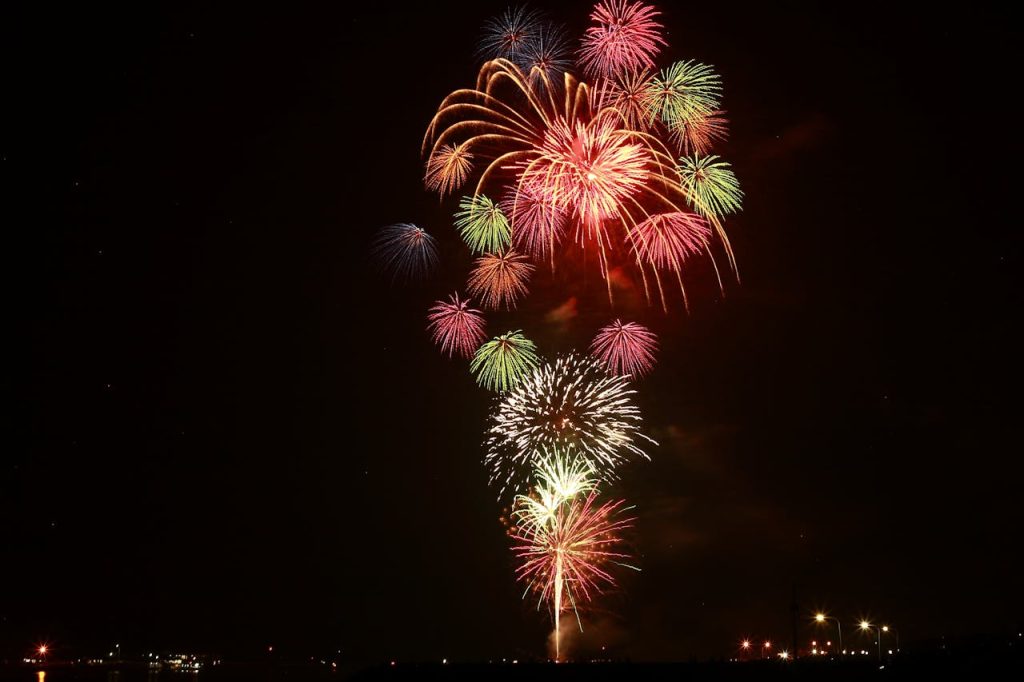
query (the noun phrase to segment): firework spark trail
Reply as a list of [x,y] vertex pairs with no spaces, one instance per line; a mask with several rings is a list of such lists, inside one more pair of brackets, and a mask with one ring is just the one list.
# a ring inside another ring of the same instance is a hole
[[475,350],[486,337],[484,318],[480,311],[469,307],[469,301],[465,299],[460,300],[457,292],[451,295],[449,301],[437,301],[428,314],[428,330],[434,342],[440,346],[441,352],[453,357],[456,353],[468,359],[472,357]]
[[392,280],[410,280],[422,278],[430,273],[436,265],[438,258],[438,253],[435,239],[423,229],[411,223],[399,223],[382,228],[373,242],[372,251],[380,259],[382,267],[392,274]]
[[657,443],[640,431],[642,420],[639,409],[632,400],[633,393],[628,378],[611,374],[603,361],[594,357],[571,353],[548,362],[522,377],[520,382],[500,400],[492,413],[485,443],[487,450],[484,461],[490,470],[491,483],[499,488],[499,497],[523,491],[541,453],[552,449],[583,458],[593,470],[595,479],[602,481],[615,480],[616,468],[632,457],[650,458],[641,448],[642,442]]
[[508,332],[481,345],[476,352],[470,365],[470,371],[476,375],[478,384],[490,390],[501,392],[507,391],[519,383],[524,375],[539,365],[539,359],[536,353],[536,345],[522,334],[520,330]]
[[613,372],[621,375],[642,376],[652,369],[655,361],[654,353],[657,348],[657,336],[645,327],[635,322],[622,323],[618,318],[611,324],[601,329],[595,337],[591,346],[591,353],[606,362]]
[[517,579],[526,584],[527,592],[533,591],[538,597],[538,607],[549,601],[554,615],[556,639],[556,660],[560,658],[560,616],[567,598],[574,611],[607,588],[615,586],[616,582],[608,564],[616,564],[636,569],[628,564],[630,556],[620,549],[623,542],[620,533],[633,525],[635,518],[623,516],[624,502],[619,500],[598,504],[596,490],[591,490],[585,497],[566,500],[559,506],[547,524],[537,524],[529,520],[515,525],[511,533],[514,554],[521,562],[516,571]]

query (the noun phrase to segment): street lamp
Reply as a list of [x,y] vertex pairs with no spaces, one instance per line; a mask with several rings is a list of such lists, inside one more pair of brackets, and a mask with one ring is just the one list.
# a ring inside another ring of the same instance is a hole
[[832,617],[820,612],[815,615],[815,621],[820,624],[825,624],[828,620],[834,621],[838,630],[839,651],[843,651],[842,637],[841,624],[838,618]]
[[882,626],[881,631],[884,633],[890,633],[894,634],[896,647],[895,648],[895,652],[899,653],[899,634],[897,630],[888,626]]
[[767,652],[771,647],[771,642],[766,640],[763,644],[762,647],[762,658],[766,658]]
[[878,661],[881,662],[881,637],[882,629],[878,626],[872,624],[865,620],[861,620],[859,626],[862,631],[870,632],[873,628],[877,633],[877,643]]

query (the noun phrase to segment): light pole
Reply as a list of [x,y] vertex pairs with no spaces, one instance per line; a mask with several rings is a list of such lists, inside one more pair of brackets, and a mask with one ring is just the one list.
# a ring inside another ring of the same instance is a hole
[[771,642],[766,640],[762,646],[762,660],[767,656],[768,651],[771,647]]
[[895,638],[895,642],[896,646],[894,651],[897,653],[899,652],[899,634],[897,630],[888,626],[882,626],[881,631],[885,633],[892,633]]
[[824,624],[830,620],[835,622],[838,631],[839,651],[843,651],[841,624],[838,618],[832,617],[820,612],[815,615],[815,621],[820,624]]
[[871,631],[873,628],[877,634],[877,644],[878,660],[881,664],[881,635],[882,631],[880,627],[872,624],[865,620],[861,620],[859,626],[862,631]]

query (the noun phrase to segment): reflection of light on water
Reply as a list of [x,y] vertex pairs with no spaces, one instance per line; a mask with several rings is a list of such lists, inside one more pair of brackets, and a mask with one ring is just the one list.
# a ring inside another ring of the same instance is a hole
[[45,682],[46,675],[46,671],[44,670],[40,670],[38,671],[37,672],[37,682]]

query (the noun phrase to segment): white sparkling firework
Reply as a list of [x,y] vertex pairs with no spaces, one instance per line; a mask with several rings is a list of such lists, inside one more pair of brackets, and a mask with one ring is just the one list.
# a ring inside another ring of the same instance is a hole
[[487,451],[484,460],[490,471],[491,483],[499,488],[499,495],[522,493],[528,489],[530,477],[543,459],[545,452],[558,451],[570,460],[578,458],[592,471],[595,481],[615,480],[617,467],[634,457],[650,458],[640,446],[658,443],[641,433],[642,416],[632,397],[634,393],[628,378],[611,374],[603,361],[597,358],[572,353],[547,362],[523,378],[519,385],[502,397],[492,413],[485,443]]

